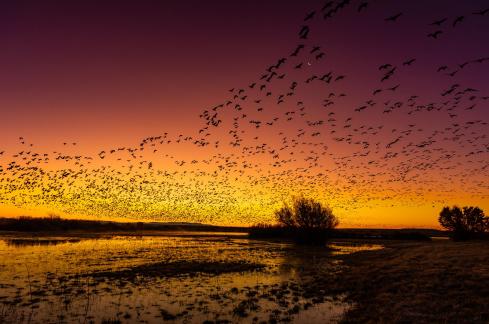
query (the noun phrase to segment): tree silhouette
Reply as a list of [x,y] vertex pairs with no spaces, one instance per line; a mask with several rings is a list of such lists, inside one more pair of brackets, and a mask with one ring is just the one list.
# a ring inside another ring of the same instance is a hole
[[277,224],[257,224],[251,227],[249,233],[250,237],[261,238],[281,238],[294,241],[301,244],[322,245],[326,243],[329,237],[331,237],[332,231],[339,223],[338,219],[333,213],[331,209],[312,199],[307,199],[303,197],[293,199],[292,205],[285,204],[282,208],[278,209],[275,213]]
[[453,208],[448,207],[444,207],[440,213],[439,218],[439,222],[441,226],[452,232],[453,238],[458,240],[467,239],[474,236],[482,234],[489,231],[489,217],[485,217],[483,210],[478,207],[463,207],[462,209],[455,205]]
[[329,207],[323,205],[319,202],[317,202],[312,199],[308,199],[303,197],[294,198],[292,206],[285,204],[282,208],[275,212],[277,222],[282,226],[307,230],[326,230],[333,229],[340,223]]

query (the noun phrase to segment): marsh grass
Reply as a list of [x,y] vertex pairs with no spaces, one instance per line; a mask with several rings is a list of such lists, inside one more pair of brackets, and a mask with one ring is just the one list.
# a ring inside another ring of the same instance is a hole
[[347,323],[488,323],[489,316],[489,244],[485,242],[456,243],[448,241],[434,243],[416,242],[391,242],[385,249],[358,253],[342,256],[345,266],[344,270],[337,276],[324,275],[316,277],[312,287],[325,289],[335,294],[346,294],[347,300],[356,306],[348,311],[342,321]]
[[298,243],[318,245],[323,245],[332,239],[357,239],[384,240],[431,241],[429,234],[442,235],[444,234],[438,231],[433,231],[394,229],[308,229],[291,227],[287,227],[279,225],[263,224],[257,224],[249,228],[249,237],[253,239],[272,239],[287,240]]
[[215,275],[227,273],[253,271],[263,269],[265,265],[243,261],[198,261],[182,260],[180,261],[166,261],[136,266],[126,269],[114,271],[102,271],[84,274],[83,276],[93,278],[96,280],[105,279],[119,279],[133,282],[139,280],[149,279],[157,277],[174,277],[190,275],[205,274],[210,274]]

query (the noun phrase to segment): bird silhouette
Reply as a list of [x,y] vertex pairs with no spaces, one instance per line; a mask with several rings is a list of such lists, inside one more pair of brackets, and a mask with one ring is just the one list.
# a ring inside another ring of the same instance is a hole
[[389,22],[393,22],[397,21],[397,20],[401,15],[402,17],[402,12],[399,13],[394,15],[387,18],[385,18],[385,21]]
[[446,20],[447,22],[447,18],[445,18],[435,21],[429,25],[434,26],[432,25],[441,26]]
[[443,32],[440,30],[438,30],[434,32],[427,35],[427,36],[432,38],[437,39],[439,35],[441,35]]
[[309,26],[305,25],[306,26],[302,26],[299,33],[299,37],[302,39],[307,39],[310,31]]
[[290,53],[290,56],[297,56],[302,49],[304,49],[305,45],[301,44],[299,44],[291,55]]
[[458,16],[453,22],[452,26],[454,27],[458,24],[462,22],[464,20],[464,16]]
[[304,19],[304,21],[306,21],[310,20],[314,17],[316,12],[315,11],[311,11],[313,12],[308,13]]
[[368,2],[366,1],[364,1],[360,3],[358,7],[357,11],[360,12],[368,7]]
[[487,8],[485,9],[480,10],[472,13],[475,15],[480,15],[482,16],[488,13],[489,12],[489,8]]
[[417,60],[414,58],[409,60],[408,60],[404,62],[403,61],[403,66],[409,66],[413,64],[411,63],[413,63]]
[[393,66],[390,64],[384,64],[378,67],[380,68],[377,69],[381,70],[390,68]]

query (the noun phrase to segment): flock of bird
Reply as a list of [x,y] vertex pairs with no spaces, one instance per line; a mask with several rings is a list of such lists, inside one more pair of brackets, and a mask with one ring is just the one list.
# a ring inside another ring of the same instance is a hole
[[[320,8],[307,13],[300,25],[296,44],[245,86],[231,88],[223,101],[200,112],[201,127],[192,134],[161,134],[146,137],[136,146],[106,148],[93,155],[77,153],[77,142],[62,142],[62,151],[42,152],[27,138],[19,137],[20,150],[12,154],[0,149],[0,204],[24,208],[49,210],[83,216],[173,221],[190,221],[223,224],[249,224],[269,220],[276,208],[293,195],[313,196],[350,215],[361,208],[430,205],[444,204],[462,196],[485,200],[489,196],[488,84],[467,84],[457,78],[463,70],[489,68],[489,57],[474,52],[474,57],[461,63],[435,66],[423,73],[443,76],[447,81],[432,86],[437,95],[426,98],[421,94],[405,95],[401,78],[423,60],[422,55],[370,67],[371,74],[378,81],[366,86],[366,99],[351,106],[346,99],[360,96],[349,91],[348,82],[357,76],[320,68],[328,59],[327,48],[315,44],[313,22],[334,21],[340,13],[361,15],[373,8],[372,1],[337,0],[325,2]],[[474,12],[434,20],[426,24],[433,31],[419,37],[437,42],[449,28],[458,28],[472,19],[489,19],[489,8],[474,8]],[[408,13],[396,12],[384,19],[391,29],[401,20],[410,18]]]

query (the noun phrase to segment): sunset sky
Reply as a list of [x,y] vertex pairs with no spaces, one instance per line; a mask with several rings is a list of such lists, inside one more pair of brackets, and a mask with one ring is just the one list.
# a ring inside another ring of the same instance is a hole
[[[61,214],[66,217],[95,219],[204,222],[220,225],[246,225],[273,220],[273,211],[296,194],[314,198],[331,206],[344,227],[437,227],[437,215],[444,205],[477,205],[489,211],[489,14],[487,1],[372,1],[363,9],[359,0],[340,7],[341,1],[103,1],[18,1],[0,4],[0,139],[0,216]],[[299,36],[303,26],[310,28],[306,38]],[[296,56],[290,56],[299,45],[305,45]],[[282,57],[286,61],[272,69]],[[427,36],[438,31],[436,38]]]

